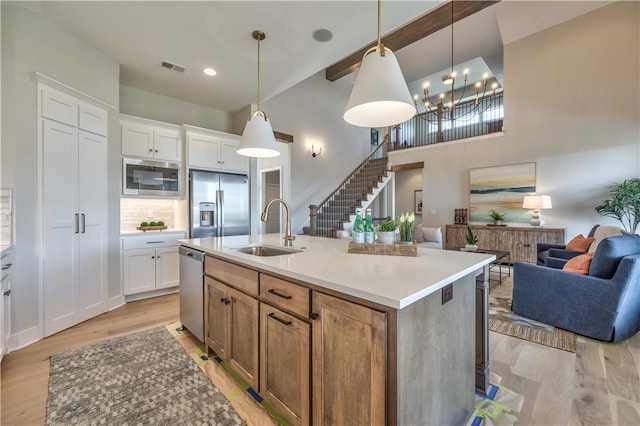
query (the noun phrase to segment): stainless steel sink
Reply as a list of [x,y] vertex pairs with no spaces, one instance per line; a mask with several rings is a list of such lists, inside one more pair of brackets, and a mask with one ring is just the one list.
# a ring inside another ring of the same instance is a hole
[[253,255],[266,257],[267,256],[277,256],[298,253],[304,250],[287,247],[272,246],[260,244],[250,246],[230,248],[230,250]]

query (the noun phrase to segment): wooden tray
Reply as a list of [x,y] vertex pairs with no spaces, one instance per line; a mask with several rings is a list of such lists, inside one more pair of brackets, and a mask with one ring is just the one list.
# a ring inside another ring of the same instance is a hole
[[167,229],[167,226],[145,226],[143,227],[139,226],[135,228],[144,232],[145,232],[148,230],[162,230]]
[[411,244],[381,244],[359,243],[349,242],[348,252],[353,253],[378,255],[399,256],[406,256],[417,257],[417,245],[416,241]]

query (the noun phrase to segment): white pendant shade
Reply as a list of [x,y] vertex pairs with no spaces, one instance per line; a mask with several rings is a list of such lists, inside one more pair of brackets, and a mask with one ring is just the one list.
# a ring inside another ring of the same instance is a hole
[[415,115],[416,109],[395,55],[386,48],[385,55],[381,56],[378,51],[374,51],[364,56],[344,115],[344,120],[353,125],[364,127],[385,127],[407,121]]
[[249,119],[246,124],[241,138],[239,147],[236,152],[241,155],[251,157],[275,157],[280,155],[270,122],[261,111],[256,111]]

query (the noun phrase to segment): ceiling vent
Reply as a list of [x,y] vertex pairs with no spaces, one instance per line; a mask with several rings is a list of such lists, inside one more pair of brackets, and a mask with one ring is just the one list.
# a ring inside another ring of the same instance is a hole
[[173,70],[179,72],[184,72],[187,68],[183,66],[173,63],[166,61],[162,61],[161,66],[165,68]]

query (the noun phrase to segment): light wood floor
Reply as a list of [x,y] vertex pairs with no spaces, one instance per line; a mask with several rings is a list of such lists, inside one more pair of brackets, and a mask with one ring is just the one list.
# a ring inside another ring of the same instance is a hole
[[[603,343],[589,338],[578,337],[577,353],[571,353],[491,332],[490,337],[491,370],[502,376],[503,385],[523,395],[526,399],[517,425],[640,425],[640,333],[620,344]],[[1,371],[1,425],[42,425],[45,419],[50,355],[108,338],[178,321],[178,295],[170,295],[129,304],[5,356]],[[206,371],[212,381],[229,399],[240,415],[253,425],[274,424],[264,411],[226,375],[222,369],[212,365]],[[195,350],[196,340],[178,339],[188,352]]]

